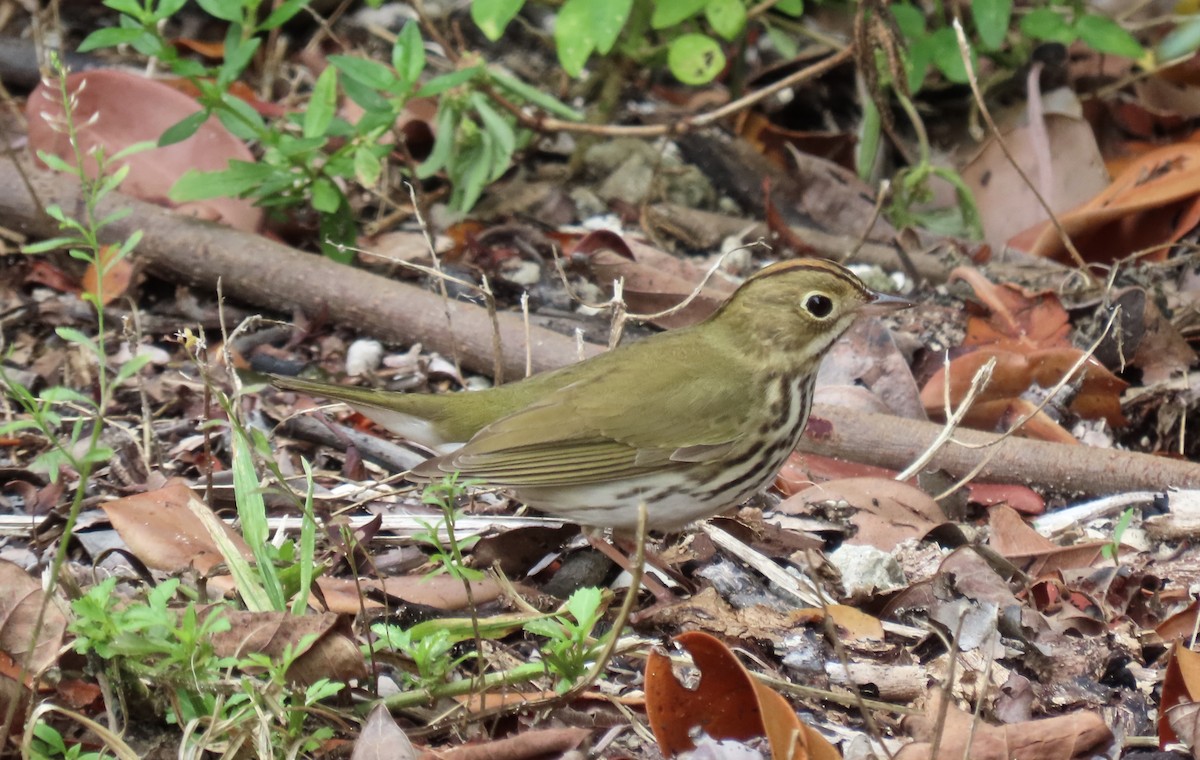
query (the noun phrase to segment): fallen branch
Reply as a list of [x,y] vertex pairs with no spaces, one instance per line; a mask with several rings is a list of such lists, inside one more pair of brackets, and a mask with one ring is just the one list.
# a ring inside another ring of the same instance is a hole
[[[101,205],[99,217],[126,207],[133,213],[103,230],[105,243],[123,239],[137,229],[145,234],[133,257],[134,263],[169,281],[186,283],[215,292],[217,280],[221,278],[225,295],[245,303],[287,314],[298,308],[312,315],[324,314],[334,322],[351,326],[384,340],[399,343],[419,342],[446,356],[460,355],[466,368],[490,374],[494,371],[492,320],[484,308],[460,301],[449,301],[450,326],[441,297],[423,289],[299,251],[260,236],[241,233],[230,228],[176,214],[164,208],[112,192]],[[61,234],[55,222],[40,211],[45,205],[58,204],[70,214],[82,204],[77,181],[40,169],[23,159],[21,163],[41,204],[34,202],[13,161],[0,161],[0,217],[9,228],[36,238]],[[578,353],[574,338],[536,327],[530,331],[530,356],[535,373],[574,361]],[[520,314],[498,314],[505,376],[524,377],[526,330]]]
[[[1001,436],[960,428],[933,458],[928,466],[946,471],[957,479],[972,471],[986,455],[992,458],[977,475],[984,480],[1019,483],[1059,492],[1100,495],[1131,490],[1161,490],[1171,487],[1200,488],[1200,464],[1134,452],[1079,445],[1067,445],[1009,436],[993,446],[986,445]],[[810,422],[810,428],[821,431],[803,438],[799,447],[803,451],[901,470],[921,454],[943,430],[939,424],[816,404],[812,417],[827,420],[828,427]]]

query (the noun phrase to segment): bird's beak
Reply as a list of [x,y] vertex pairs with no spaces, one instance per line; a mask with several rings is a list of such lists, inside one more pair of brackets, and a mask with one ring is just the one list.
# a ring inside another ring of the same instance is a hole
[[899,296],[869,290],[870,300],[860,309],[860,313],[873,314],[884,314],[914,306],[914,302]]

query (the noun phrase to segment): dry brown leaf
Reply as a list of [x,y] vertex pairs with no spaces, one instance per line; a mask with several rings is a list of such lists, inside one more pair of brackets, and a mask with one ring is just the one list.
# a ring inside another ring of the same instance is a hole
[[377,704],[371,711],[354,744],[354,748],[350,756],[354,760],[414,760],[418,755],[406,733],[398,725],[382,702]]
[[[1085,120],[1061,113],[1049,113],[1038,128],[1044,130],[1051,159],[1048,168],[1036,148],[1029,123],[1007,131],[1004,136],[1006,146],[1024,172],[1024,177],[1013,167],[1013,163],[994,138],[989,138],[980,150],[961,170],[962,177],[972,190],[982,218],[985,241],[999,251],[1008,239],[1047,218],[1044,206],[1025,178],[1032,179],[1042,197],[1054,213],[1062,213],[1087,201],[1109,184],[1109,177],[1096,142],[1092,126]],[[1043,166],[1048,169],[1049,187],[1042,187]]]
[[1112,734],[1099,714],[1081,711],[1065,715],[1003,726],[994,726],[981,721],[952,705],[948,708],[941,732],[936,758],[931,754],[934,734],[939,725],[938,718],[942,696],[938,691],[931,700],[925,715],[904,720],[904,726],[917,741],[902,748],[893,760],[959,760],[968,757],[972,760],[1068,760],[1090,756],[1091,752],[1111,741]]
[[945,522],[945,516],[938,504],[928,495],[915,486],[884,478],[863,477],[831,481],[810,487],[790,497],[780,504],[779,511],[789,514],[803,513],[809,504],[832,501],[846,503],[856,511],[850,520],[858,531],[848,542],[873,546],[884,551],[889,551],[908,538],[922,538],[932,529]]
[[82,287],[84,292],[100,297],[102,305],[107,305],[124,294],[132,281],[134,267],[128,258],[114,258],[119,249],[111,245],[105,245],[100,249],[99,266],[94,262],[89,262],[82,279]]
[[10,657],[17,666],[27,671],[26,677],[39,674],[57,661],[66,630],[67,618],[56,597],[52,597],[46,607],[45,617],[35,639],[33,635],[45,595],[40,582],[19,566],[6,560],[0,560],[0,652]]
[[1190,749],[1193,758],[1200,757],[1200,703],[1194,702],[1189,702],[1176,705],[1165,712],[1165,716],[1172,729],[1181,742]]
[[694,748],[693,734],[699,729],[712,738],[744,740],[765,735],[770,742],[773,760],[831,760],[842,757],[824,738],[800,721],[795,712],[783,697],[751,677],[733,653],[715,637],[698,630],[676,636],[674,641],[688,650],[701,676],[696,689],[687,689],[675,678],[669,657],[655,651],[650,652],[645,669],[646,711],[654,734],[664,755],[669,756]]
[[1006,431],[1025,419],[1017,434],[1060,443],[1073,443],[1075,439],[1034,403],[1021,397],[1034,383],[1043,389],[1058,386],[1077,363],[1081,366],[1072,377],[1075,390],[1069,405],[1071,411],[1086,419],[1102,418],[1115,427],[1127,424],[1121,409],[1120,395],[1128,385],[1091,356],[1069,344],[1069,318],[1055,295],[1049,293],[1031,294],[1012,286],[996,286],[973,269],[959,268],[952,276],[967,281],[988,310],[986,316],[971,317],[964,345],[968,350],[934,372],[921,391],[921,401],[932,418],[945,419],[947,395],[952,408],[957,408],[967,396],[976,373],[990,361],[995,362],[990,382],[977,394],[974,406],[962,417],[965,424],[976,429]]
[[230,629],[212,636],[213,649],[218,656],[239,658],[251,653],[261,653],[278,660],[285,648],[291,648],[298,655],[285,674],[290,682],[308,686],[324,677],[343,682],[365,678],[367,674],[362,655],[356,643],[349,616],[327,613],[297,616],[287,612],[251,612],[210,608],[209,612],[221,614],[231,625]]
[[[1200,144],[1177,143],[1140,156],[1115,178],[1110,186],[1087,202],[1060,216],[1059,222],[1086,262],[1108,264],[1138,252],[1156,249],[1148,258],[1153,262],[1165,259],[1169,246],[1195,227],[1200,220]],[[1012,238],[1008,243],[1013,247],[1066,263],[1071,261],[1057,229],[1047,222],[1034,226]]]
[[1184,641],[1176,641],[1171,651],[1171,655],[1163,678],[1158,727],[1160,745],[1166,745],[1180,740],[1167,716],[1177,705],[1200,702],[1200,654],[1189,650]]
[[[68,75],[67,86],[77,102],[74,112],[79,149],[88,157],[101,148],[108,156],[141,141],[156,141],[168,128],[201,109],[195,100],[165,84],[123,71],[98,69]],[[143,200],[176,208],[180,212],[220,222],[250,233],[258,230],[264,213],[249,200],[230,198],[218,198],[175,205],[167,199],[171,187],[187,170],[218,171],[226,169],[230,159],[253,163],[253,153],[212,117],[189,139],[176,144],[137,153],[120,161],[131,169],[120,190]],[[57,91],[57,83],[51,80],[52,86],[41,83],[28,98],[26,109],[30,149],[36,154],[40,149],[72,162],[75,149],[56,126],[63,118],[62,104]],[[93,177],[97,168],[93,158],[83,167]]]
[[526,731],[507,738],[477,743],[470,743],[447,749],[423,753],[420,760],[525,760],[529,758],[556,757],[569,756],[592,732],[583,728],[570,727]]
[[[635,253],[633,245],[615,233],[602,230],[589,233],[572,248],[571,256],[586,255],[594,281],[605,289],[611,289],[613,281],[623,280],[622,294],[629,311],[636,314],[652,314],[670,309],[683,302],[703,279],[705,272],[679,260],[672,266],[667,266],[645,246],[639,246],[640,255]],[[665,328],[678,328],[699,322],[715,311],[729,294],[728,283],[715,275],[695,299],[677,312],[652,320],[654,325]],[[654,264],[644,262],[653,257]]]
[[1090,567],[1102,557],[1102,550],[1108,541],[1093,541],[1065,546],[1060,546],[1045,538],[1025,523],[1013,509],[1002,506],[992,509],[989,513],[991,536],[989,543],[1001,555],[1026,569],[1031,576],[1039,578],[1069,569]]
[[[122,498],[102,505],[114,528],[133,553],[150,568],[171,573],[178,573],[193,569],[205,575],[224,560],[206,527],[188,505],[196,501],[202,509],[207,509],[182,480],[172,480],[164,488]],[[230,527],[225,526],[226,536],[246,559],[253,560],[253,554],[240,535]]]

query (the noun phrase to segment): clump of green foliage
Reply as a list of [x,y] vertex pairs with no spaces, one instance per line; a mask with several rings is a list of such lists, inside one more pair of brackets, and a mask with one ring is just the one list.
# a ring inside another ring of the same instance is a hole
[[[186,57],[161,33],[164,26],[184,5],[184,0],[106,0],[104,4],[120,13],[119,26],[93,32],[80,46],[81,52],[127,44],[195,86],[202,109],[164,132],[158,145],[171,144],[191,137],[210,116],[216,116],[233,135],[261,146],[261,161],[232,163],[222,172],[189,172],[172,188],[171,199],[180,202],[223,196],[250,198],[267,209],[280,210],[308,206],[318,213],[322,251],[332,258],[348,262],[358,223],[342,185],[352,181],[369,190],[379,190],[393,145],[404,138],[396,126],[408,102],[414,98],[439,96],[435,145],[427,160],[415,168],[416,177],[424,179],[444,171],[453,187],[449,206],[464,213],[474,205],[485,187],[507,170],[515,152],[527,143],[531,135],[511,113],[497,108],[480,93],[492,88],[519,105],[530,104],[566,119],[581,119],[581,115],[543,92],[478,60],[464,61],[457,70],[421,81],[426,65],[424,43],[415,23],[407,24],[393,46],[389,64],[352,56],[331,56],[330,66],[315,79],[307,109],[270,122],[229,89],[248,69],[266,34],[284,24],[304,8],[305,0],[287,0],[260,20],[259,3],[248,0],[202,0],[199,5],[210,15],[228,24],[222,63],[211,67]],[[363,109],[363,116],[352,123],[338,114],[338,103],[343,94]]]

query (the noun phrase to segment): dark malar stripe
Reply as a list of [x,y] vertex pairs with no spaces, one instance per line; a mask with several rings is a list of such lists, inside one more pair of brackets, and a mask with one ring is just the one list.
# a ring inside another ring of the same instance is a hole
[[[810,412],[815,378],[814,372],[793,391],[794,379],[780,379],[779,391],[787,401],[787,407],[780,416],[775,419],[772,429],[779,433],[775,436],[764,435],[759,441],[760,445],[750,447],[735,459],[720,463],[720,467],[708,482],[709,488],[702,492],[693,492],[696,497],[707,500],[716,500],[718,496],[725,495],[731,499],[757,480],[756,489],[773,478],[802,435]],[[751,463],[740,475],[727,480],[723,478],[745,463]]]

